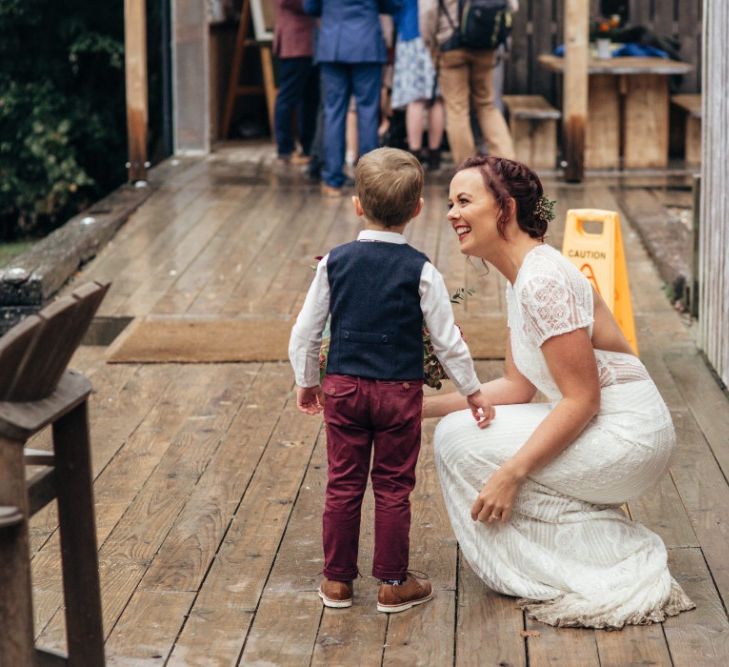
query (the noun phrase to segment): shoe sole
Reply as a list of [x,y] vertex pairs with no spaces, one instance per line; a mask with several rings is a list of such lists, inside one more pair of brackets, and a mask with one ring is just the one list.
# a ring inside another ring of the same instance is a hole
[[377,611],[385,613],[398,613],[429,601],[434,597],[432,593],[426,597],[397,605],[384,605],[378,602],[377,607]]
[[324,605],[329,608],[348,608],[352,606],[352,598],[344,600],[336,600],[329,598],[323,594],[319,589],[318,594]]

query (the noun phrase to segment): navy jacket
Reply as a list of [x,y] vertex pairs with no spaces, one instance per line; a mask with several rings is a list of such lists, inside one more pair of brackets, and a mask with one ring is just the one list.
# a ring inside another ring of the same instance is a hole
[[304,0],[304,12],[321,18],[316,54],[317,62],[365,63],[387,63],[387,54],[379,19],[379,13],[394,14],[402,8],[403,0]]
[[382,380],[415,380],[423,378],[423,316],[420,304],[419,286],[421,273],[427,257],[407,244],[363,241],[355,241],[335,248],[330,252],[327,261],[327,271],[330,289],[331,338],[326,372]]

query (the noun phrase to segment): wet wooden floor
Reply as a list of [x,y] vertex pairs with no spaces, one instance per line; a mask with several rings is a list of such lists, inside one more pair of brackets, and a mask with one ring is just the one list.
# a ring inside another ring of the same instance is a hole
[[[610,632],[553,628],[525,619],[512,600],[487,590],[460,557],[440,495],[430,447],[434,423],[427,423],[413,502],[411,566],[430,574],[437,595],[430,604],[391,617],[375,611],[376,582],[371,578],[372,502],[367,498],[355,603],[350,610],[324,610],[315,593],[323,563],[319,537],[326,469],[321,421],[296,412],[292,374],[287,363],[108,365],[104,346],[82,347],[72,365],[89,374],[95,388],[91,409],[96,506],[107,656],[109,665],[418,665],[703,666],[729,664],[729,484],[729,404],[693,346],[691,332],[665,298],[657,274],[633,231],[623,224],[641,354],[672,411],[680,439],[671,474],[650,494],[629,506],[630,514],[660,534],[668,546],[671,569],[698,607],[663,624]],[[205,158],[169,162],[158,171],[158,189],[78,278],[114,281],[100,316],[230,319],[287,318],[297,312],[312,274],[313,257],[355,236],[359,226],[348,199],[326,200],[298,175],[269,169],[269,148],[229,147]],[[427,253],[445,275],[449,288],[474,287],[475,293],[457,311],[457,317],[503,315],[503,281],[463,258],[445,219],[445,180],[427,185],[425,213],[408,231],[413,244]],[[39,645],[60,649],[65,647],[56,513],[51,505],[33,519],[32,536],[35,619]],[[558,221],[569,207],[616,208],[616,181],[594,180],[581,187],[546,180],[547,192],[558,201]],[[497,360],[478,363],[482,380],[500,372]],[[647,179],[629,184],[664,187],[664,179]],[[560,247],[562,230],[557,224],[548,241]]]

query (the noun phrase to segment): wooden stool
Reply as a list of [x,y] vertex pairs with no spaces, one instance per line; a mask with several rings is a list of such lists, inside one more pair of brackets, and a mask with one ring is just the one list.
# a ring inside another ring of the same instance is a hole
[[701,164],[701,129],[702,107],[700,94],[683,94],[671,96],[671,102],[686,112],[685,117],[685,133],[684,137],[685,155],[686,164],[692,166],[697,166]]
[[509,123],[516,154],[516,159],[536,170],[542,169],[554,169],[557,155],[557,122],[561,117],[560,111],[550,105],[541,95],[504,95],[502,99],[509,112]]
[[[15,667],[64,664],[81,667],[97,667],[105,664],[88,424],[87,401],[92,386],[81,373],[66,369],[109,286],[92,283],[78,289],[70,296],[59,299],[35,315],[29,316],[0,338],[0,564],[0,663]],[[27,519],[55,497],[57,499],[64,589],[68,658],[34,648],[31,575]],[[52,425],[53,453],[30,450],[24,453],[24,442],[48,425]],[[49,467],[25,484],[25,463]]]

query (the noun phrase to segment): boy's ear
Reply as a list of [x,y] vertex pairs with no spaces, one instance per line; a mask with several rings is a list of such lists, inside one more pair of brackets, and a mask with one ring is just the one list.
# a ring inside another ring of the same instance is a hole
[[354,195],[352,197],[352,201],[354,209],[355,215],[359,217],[364,217],[364,211],[362,207],[361,202],[358,196]]
[[417,204],[413,213],[412,218],[415,218],[421,213],[424,206],[424,199],[420,198]]

